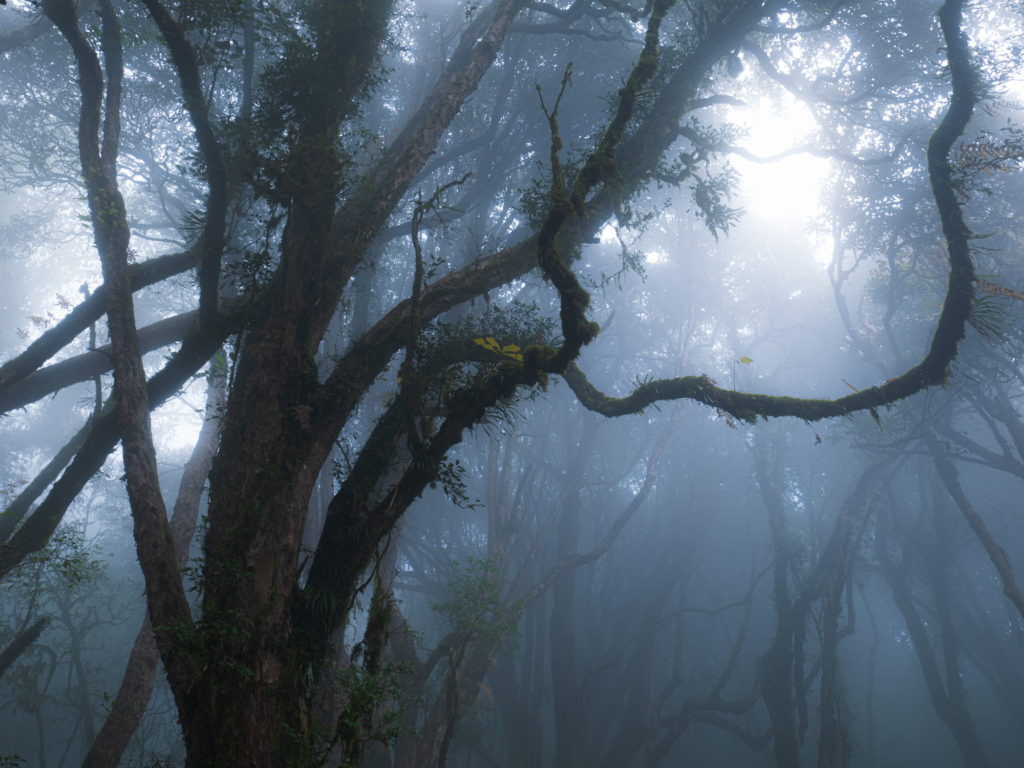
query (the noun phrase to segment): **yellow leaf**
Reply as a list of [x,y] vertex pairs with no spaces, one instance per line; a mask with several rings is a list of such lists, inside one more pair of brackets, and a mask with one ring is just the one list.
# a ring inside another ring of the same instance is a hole
[[749,364],[753,362],[753,360],[746,356],[742,356],[744,357],[741,357],[739,362],[743,363],[744,364]]
[[500,351],[500,346],[494,338],[490,337],[486,337],[487,345],[488,347],[493,348],[494,351]]
[[502,352],[506,354],[513,353],[521,352],[521,348],[514,344],[510,344],[502,348]]

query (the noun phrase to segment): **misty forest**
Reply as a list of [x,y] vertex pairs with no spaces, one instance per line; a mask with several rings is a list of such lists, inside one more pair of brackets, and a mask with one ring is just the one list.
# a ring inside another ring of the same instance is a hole
[[1024,765],[1024,43],[1024,2],[1012,0],[0,0],[0,768],[719,768],[1008,768]]

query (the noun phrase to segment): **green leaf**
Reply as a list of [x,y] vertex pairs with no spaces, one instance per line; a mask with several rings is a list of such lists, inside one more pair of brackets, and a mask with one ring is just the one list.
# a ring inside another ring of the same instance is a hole
[[744,356],[740,358],[739,362],[745,364],[749,364],[755,361],[752,360],[752,359],[746,356]]

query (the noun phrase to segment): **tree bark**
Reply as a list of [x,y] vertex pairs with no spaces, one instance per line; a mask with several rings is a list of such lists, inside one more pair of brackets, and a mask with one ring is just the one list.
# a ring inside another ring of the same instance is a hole
[[[159,660],[159,652],[148,611],[131,651],[123,679],[108,717],[83,760],[82,768],[116,768],[142,718],[151,695]],[[211,364],[204,421],[196,444],[184,470],[170,523],[176,559],[180,569],[188,563],[190,546],[194,535],[202,495],[218,442],[220,414],[226,396],[226,374],[222,352]]]
[[[78,65],[81,103],[78,145],[96,246],[100,257],[107,300],[107,315],[113,350],[117,422],[121,435],[125,470],[137,552],[146,581],[149,612],[159,627],[158,638],[180,710],[185,708],[186,691],[193,674],[187,655],[170,655],[179,631],[192,625],[191,614],[176,565],[167,514],[161,492],[150,423],[148,394],[135,320],[133,300],[127,261],[130,232],[127,224],[124,201],[117,184],[123,56],[119,21],[110,0],[100,0],[101,38],[107,78],[87,37],[80,31],[76,8],[70,0],[45,0],[42,8],[70,45]],[[103,104],[107,109],[102,119],[103,141],[99,137]]]

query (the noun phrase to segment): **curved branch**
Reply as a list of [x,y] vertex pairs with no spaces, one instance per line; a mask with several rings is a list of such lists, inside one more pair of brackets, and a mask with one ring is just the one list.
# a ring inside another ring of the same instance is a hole
[[859,410],[869,410],[876,415],[877,408],[890,405],[930,387],[945,384],[965,333],[974,295],[975,270],[968,245],[971,235],[955,192],[952,169],[948,157],[953,144],[964,131],[978,100],[976,74],[970,61],[968,48],[961,31],[962,1],[950,0],[939,11],[952,79],[952,97],[945,115],[928,143],[928,163],[931,186],[947,243],[950,272],[946,296],[929,351],[919,365],[880,386],[872,387],[835,400],[795,398],[737,392],[718,388],[707,375],[658,380],[644,383],[625,398],[609,398],[588,382],[585,375],[572,363],[562,374],[585,407],[610,417],[634,413],[661,400],[691,399],[714,407],[737,418],[753,422],[758,417],[794,416],[810,421],[846,415]]
[[837,148],[820,148],[810,144],[792,147],[770,156],[759,156],[742,147],[726,144],[718,144],[706,148],[711,151],[723,152],[737,155],[751,162],[762,164],[773,163],[798,154],[807,154],[813,157],[825,159],[834,159],[860,166],[880,165],[895,161],[909,142],[905,138],[889,154],[875,158],[861,158]]

